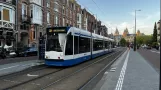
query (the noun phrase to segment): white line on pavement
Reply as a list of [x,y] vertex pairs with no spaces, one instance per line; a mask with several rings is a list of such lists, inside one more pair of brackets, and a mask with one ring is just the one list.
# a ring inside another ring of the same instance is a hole
[[[0,69],[0,71],[13,68],[19,67],[22,66],[20,67],[32,66],[41,65],[41,62],[40,64],[38,63],[31,63],[22,65],[21,64],[8,67]],[[43,63],[42,62],[42,64],[43,64]]]
[[127,64],[129,57],[129,51],[126,57],[125,61],[120,74],[117,84],[115,88],[115,90],[122,90],[122,87],[125,73],[127,65]]
[[151,50],[149,51],[154,52],[160,54],[160,52],[155,51]]
[[17,65],[13,66],[5,68],[0,69],[0,71],[7,69],[14,68],[14,67],[18,67],[20,65]]

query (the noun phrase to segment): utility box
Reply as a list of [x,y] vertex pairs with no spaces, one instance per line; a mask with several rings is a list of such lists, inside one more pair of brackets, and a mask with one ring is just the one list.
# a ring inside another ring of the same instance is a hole
[[43,37],[39,38],[39,53],[38,51],[39,56],[39,60],[44,60],[45,56],[45,39],[46,38]]

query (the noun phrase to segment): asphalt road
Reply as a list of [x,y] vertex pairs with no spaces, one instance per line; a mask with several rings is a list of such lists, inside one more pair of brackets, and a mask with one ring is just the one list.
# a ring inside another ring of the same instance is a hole
[[150,65],[159,73],[160,69],[160,51],[159,50],[151,49],[138,49],[140,50],[136,50],[147,60],[147,63],[148,61]]
[[18,57],[12,58],[0,59],[0,65],[2,65],[6,64],[19,62],[33,60],[37,60],[38,58],[38,56],[32,56],[28,57]]

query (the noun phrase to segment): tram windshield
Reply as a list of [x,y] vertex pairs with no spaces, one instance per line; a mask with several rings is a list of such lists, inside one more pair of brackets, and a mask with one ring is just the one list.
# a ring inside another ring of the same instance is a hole
[[46,51],[53,51],[62,52],[63,50],[64,45],[63,47],[61,41],[62,40],[60,40],[62,35],[60,35],[57,33],[53,33],[53,35],[48,35],[47,38],[46,47]]

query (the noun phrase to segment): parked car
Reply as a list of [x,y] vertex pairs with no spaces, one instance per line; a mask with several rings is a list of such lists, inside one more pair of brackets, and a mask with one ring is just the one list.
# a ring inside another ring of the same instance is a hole
[[27,57],[28,56],[36,56],[38,52],[38,50],[34,47],[28,47],[27,49],[21,52],[19,52],[19,56]]
[[0,48],[0,58],[4,59],[5,57],[6,59],[6,52],[4,48]]
[[149,45],[148,44],[146,48],[148,49],[150,49],[153,48]]
[[15,50],[10,50],[9,53],[9,57],[16,57],[17,55],[15,52]]

